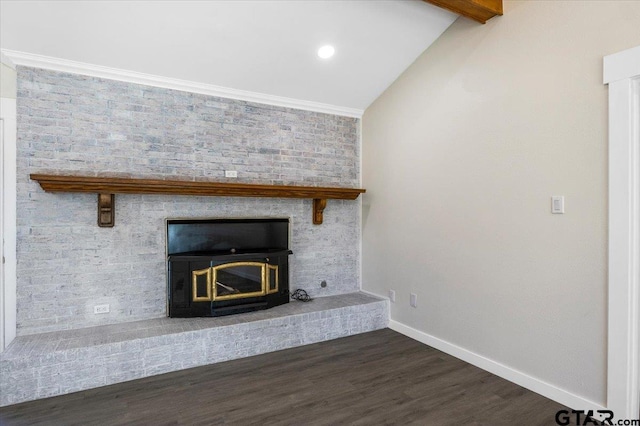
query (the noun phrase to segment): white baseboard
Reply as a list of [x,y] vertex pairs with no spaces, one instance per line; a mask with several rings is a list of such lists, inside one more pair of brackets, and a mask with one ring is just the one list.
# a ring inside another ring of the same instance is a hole
[[571,409],[589,411],[606,410],[606,408],[601,405],[550,384],[500,363],[413,328],[394,320],[390,320],[389,328],[411,338],[441,351],[530,390],[559,403]]

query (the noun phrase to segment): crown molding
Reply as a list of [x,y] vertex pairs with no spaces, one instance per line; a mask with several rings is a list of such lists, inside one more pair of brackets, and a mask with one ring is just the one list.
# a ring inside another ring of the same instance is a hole
[[254,92],[234,89],[218,86],[120,69],[57,58],[41,55],[5,49],[1,49],[1,53],[10,59],[15,65],[46,69],[138,84],[201,94],[276,106],[357,118],[361,118],[364,111],[360,109],[351,108]]

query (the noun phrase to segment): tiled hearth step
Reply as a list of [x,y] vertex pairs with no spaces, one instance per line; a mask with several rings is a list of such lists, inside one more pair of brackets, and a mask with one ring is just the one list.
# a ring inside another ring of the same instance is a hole
[[362,293],[351,293],[314,299],[309,303],[293,302],[267,310],[216,318],[195,318],[191,319],[163,318],[112,325],[23,336],[17,338],[0,357],[0,406],[79,391],[168,372],[230,360],[343,337],[388,327],[388,301]]

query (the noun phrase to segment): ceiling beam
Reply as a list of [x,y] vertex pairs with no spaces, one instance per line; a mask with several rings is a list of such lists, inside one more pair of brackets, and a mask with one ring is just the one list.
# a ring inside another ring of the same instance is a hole
[[494,16],[503,14],[502,0],[422,0],[426,2],[448,10],[474,20],[483,24]]

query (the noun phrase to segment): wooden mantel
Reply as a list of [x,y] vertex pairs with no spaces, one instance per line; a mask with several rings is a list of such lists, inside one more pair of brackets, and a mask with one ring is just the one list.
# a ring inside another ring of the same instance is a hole
[[366,189],[327,187],[315,187],[232,183],[197,181],[142,179],[115,177],[70,176],[39,174],[31,174],[30,178],[38,182],[45,192],[75,192],[98,193],[98,225],[104,227],[114,227],[115,207],[115,194],[145,194],[213,196],[253,197],[292,198],[304,198],[313,200],[313,224],[321,224],[323,220],[323,212],[328,199],[334,199],[355,200]]

